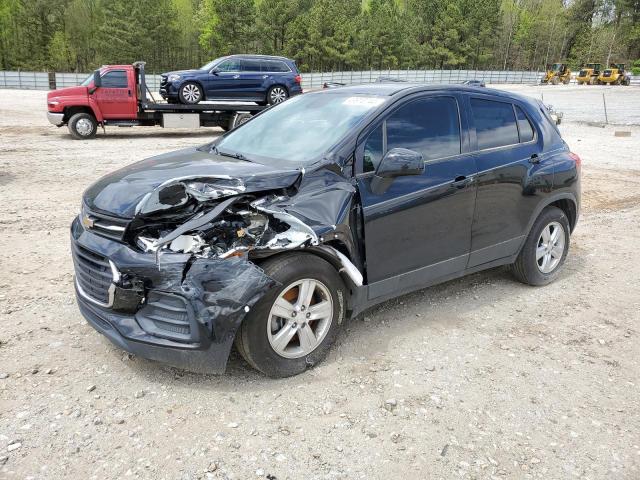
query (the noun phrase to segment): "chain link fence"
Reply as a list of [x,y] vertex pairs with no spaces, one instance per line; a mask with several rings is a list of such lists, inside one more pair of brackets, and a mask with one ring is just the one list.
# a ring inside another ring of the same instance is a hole
[[[379,77],[384,77],[419,83],[428,83],[451,84],[460,83],[466,80],[479,80],[489,84],[538,84],[544,72],[526,71],[491,71],[469,70],[368,70],[364,71],[346,71],[307,73],[302,73],[302,85],[305,90],[320,89],[325,83],[358,84],[375,82]],[[0,71],[0,88],[7,88],[41,90],[48,90],[79,85],[91,74],[83,73],[25,72],[20,71]],[[160,84],[160,76],[155,74],[148,74],[146,78],[149,89],[153,92],[157,92]],[[632,80],[632,85],[640,85],[640,77],[636,76]]]

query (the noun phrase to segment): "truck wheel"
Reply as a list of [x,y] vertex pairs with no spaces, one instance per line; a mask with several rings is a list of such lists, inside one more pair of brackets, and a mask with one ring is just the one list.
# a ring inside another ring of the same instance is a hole
[[83,140],[92,138],[96,135],[97,129],[97,122],[94,116],[88,113],[82,112],[72,115],[68,122],[68,129],[73,138]]
[[628,77],[623,81],[623,85],[628,86],[630,85],[630,78]]
[[236,335],[236,348],[251,366],[271,377],[286,377],[298,374],[321,361],[326,355],[338,332],[344,313],[345,287],[336,270],[325,260],[310,254],[299,254],[279,255],[266,261],[261,266],[267,275],[279,282],[281,286],[270,291],[256,304],[246,317]]
[[289,96],[287,89],[283,86],[279,85],[275,85],[270,88],[267,93],[267,102],[272,105],[284,102]]
[[559,78],[558,77],[554,77],[551,79],[551,83],[554,85],[558,85],[560,82]]
[[237,114],[233,116],[230,122],[229,129],[232,130],[247,122],[248,120],[252,118],[252,114],[248,113],[237,113]]
[[179,92],[179,96],[181,103],[186,104],[196,104],[200,102],[203,98],[203,94],[202,89],[197,83],[191,82],[187,82],[180,88]]

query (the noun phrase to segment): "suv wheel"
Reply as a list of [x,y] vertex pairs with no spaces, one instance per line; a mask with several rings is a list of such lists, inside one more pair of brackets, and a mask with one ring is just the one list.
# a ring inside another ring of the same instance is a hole
[[73,138],[82,140],[92,138],[96,135],[97,129],[97,122],[94,116],[88,113],[81,112],[72,115],[68,122],[68,129]]
[[203,94],[202,89],[198,84],[191,82],[187,82],[180,88],[179,92],[179,96],[181,103],[186,104],[196,104],[200,102],[203,98]]
[[344,285],[336,270],[324,260],[309,254],[279,255],[261,265],[265,273],[281,283],[281,287],[274,289],[262,298],[248,314],[236,335],[236,347],[248,363],[270,377],[286,377],[298,374],[321,361],[326,355],[335,338],[344,313]]
[[277,104],[285,101],[289,96],[287,89],[284,87],[279,85],[275,85],[270,88],[267,93],[267,102],[271,105]]
[[545,285],[553,281],[557,276],[566,258],[570,242],[570,229],[568,220],[564,212],[556,207],[546,207],[536,220],[522,249],[516,261],[512,266],[512,270],[516,278],[521,282],[532,285]]

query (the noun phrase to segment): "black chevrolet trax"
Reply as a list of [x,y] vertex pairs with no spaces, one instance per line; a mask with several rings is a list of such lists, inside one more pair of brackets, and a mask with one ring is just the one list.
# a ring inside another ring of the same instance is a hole
[[101,178],[84,192],[81,214],[71,224],[71,238],[78,306],[90,325],[127,352],[195,371],[223,372],[233,343],[249,364],[268,375],[278,377],[298,374],[322,360],[345,321],[384,300],[487,268],[509,264],[517,280],[535,286],[545,286],[560,274],[578,218],[580,203],[580,158],[569,150],[544,105],[535,99],[485,88],[382,83],[338,88],[300,95],[263,112],[208,144],[146,159]]

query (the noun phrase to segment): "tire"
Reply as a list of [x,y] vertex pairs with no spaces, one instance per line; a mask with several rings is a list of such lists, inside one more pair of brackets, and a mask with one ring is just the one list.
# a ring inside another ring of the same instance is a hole
[[269,105],[272,105],[284,102],[289,98],[289,94],[287,88],[281,85],[274,85],[267,90],[266,100]]
[[229,123],[229,129],[232,130],[236,128],[245,123],[252,118],[253,115],[245,112],[246,113],[238,113],[232,117]]
[[555,76],[551,79],[551,83],[554,85],[558,85],[560,82],[559,78],[556,76]]
[[[535,286],[542,286],[550,283],[557,277],[566,259],[570,243],[570,229],[568,220],[564,212],[556,207],[549,206],[544,209],[535,221],[520,253],[512,267],[512,271],[517,280],[523,283]],[[553,243],[548,247],[552,250],[545,250],[543,233],[548,227],[552,227],[549,231],[553,240],[554,231],[558,230],[556,247],[552,249]],[[549,263],[545,264],[545,256],[538,259],[539,250],[550,252]],[[560,238],[564,240],[562,248],[558,248]],[[552,253],[557,248],[555,257]]]
[[626,78],[625,78],[622,84],[625,86],[629,86],[630,84],[630,78],[628,77]]
[[203,91],[201,86],[194,82],[186,82],[179,88],[179,96],[180,102],[184,104],[191,105],[199,103],[204,98]]
[[97,132],[97,122],[94,116],[89,113],[82,112],[72,115],[68,122],[68,128],[70,133],[74,139],[84,140],[94,138]]
[[569,84],[571,79],[569,78],[571,77],[568,77],[561,82],[566,85]]
[[[261,266],[268,275],[282,284],[278,288],[273,289],[260,299],[246,317],[236,335],[236,348],[249,364],[266,375],[277,378],[286,377],[299,374],[323,360],[335,339],[344,315],[345,287],[339,275],[331,265],[319,257],[304,253],[283,254],[265,261]],[[331,317],[322,317],[306,324],[306,316],[312,315],[310,307],[303,319],[304,305],[296,310],[297,297],[301,287],[292,285],[303,281],[315,281],[311,306],[329,303],[322,311],[331,313]],[[293,308],[292,313],[286,319],[273,314],[272,308],[277,309],[276,300],[286,305],[282,312],[289,312],[289,304]],[[317,345],[312,349],[303,349],[302,335],[310,328],[314,335],[309,345]],[[290,336],[286,336],[282,347],[277,348],[278,332],[296,331]],[[288,299],[291,303],[281,302]],[[319,340],[315,335],[322,336]]]

